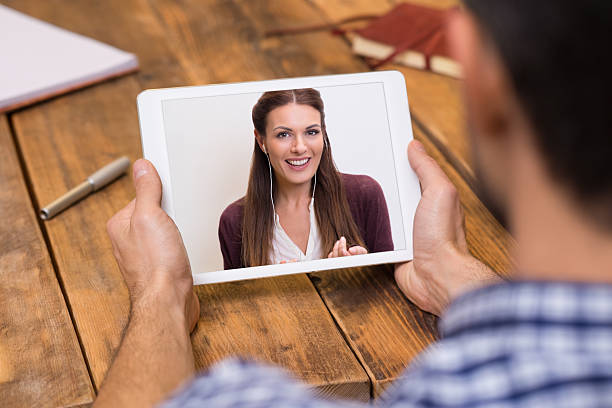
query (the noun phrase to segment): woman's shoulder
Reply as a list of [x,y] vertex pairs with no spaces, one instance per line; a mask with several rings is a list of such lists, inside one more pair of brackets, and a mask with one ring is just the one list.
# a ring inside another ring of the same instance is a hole
[[220,219],[220,225],[229,226],[240,226],[242,222],[244,202],[244,197],[239,199],[228,205],[222,213]]
[[377,198],[383,195],[382,189],[379,183],[373,178],[367,175],[353,174],[341,173],[344,189],[348,200],[366,197],[369,198]]

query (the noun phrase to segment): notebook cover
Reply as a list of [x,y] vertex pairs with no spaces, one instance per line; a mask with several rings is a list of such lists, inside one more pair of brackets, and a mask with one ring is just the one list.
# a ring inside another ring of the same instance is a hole
[[0,66],[0,112],[11,110],[108,79],[136,71],[138,67],[138,61],[135,55],[81,35],[60,28],[0,5],[0,55],[2,59]]

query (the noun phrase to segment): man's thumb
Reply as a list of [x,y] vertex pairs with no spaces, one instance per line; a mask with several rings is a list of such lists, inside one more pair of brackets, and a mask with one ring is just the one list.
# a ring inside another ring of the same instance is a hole
[[144,208],[152,206],[160,207],[162,191],[161,181],[157,172],[152,164],[148,161],[144,159],[138,159],[133,166],[133,172],[134,184],[136,192],[136,208]]
[[423,145],[418,140],[412,140],[408,147],[408,158],[411,166],[416,173],[423,190],[430,186],[434,185],[441,182],[447,182],[448,180],[445,174],[433,158],[432,158],[427,154]]

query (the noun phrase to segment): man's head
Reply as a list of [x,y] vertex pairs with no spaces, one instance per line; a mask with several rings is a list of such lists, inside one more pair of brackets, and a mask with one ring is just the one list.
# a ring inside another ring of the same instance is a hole
[[464,65],[466,98],[475,147],[474,158],[486,189],[504,210],[517,190],[513,178],[523,160],[524,150],[515,148],[517,143],[530,144],[550,181],[577,203],[592,220],[612,231],[612,143],[610,139],[612,83],[610,76],[612,61],[609,43],[612,20],[612,3],[608,0],[557,0],[553,1],[513,0],[464,0],[468,13],[454,19],[451,40],[457,57]]

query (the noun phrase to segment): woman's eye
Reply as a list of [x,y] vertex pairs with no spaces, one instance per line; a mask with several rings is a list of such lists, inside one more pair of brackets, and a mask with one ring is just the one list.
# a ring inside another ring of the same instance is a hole
[[307,131],[307,134],[313,136],[311,135],[315,135],[319,134],[320,131],[317,129],[312,129]]
[[278,138],[285,138],[289,136],[289,133],[287,132],[280,132],[275,136]]

